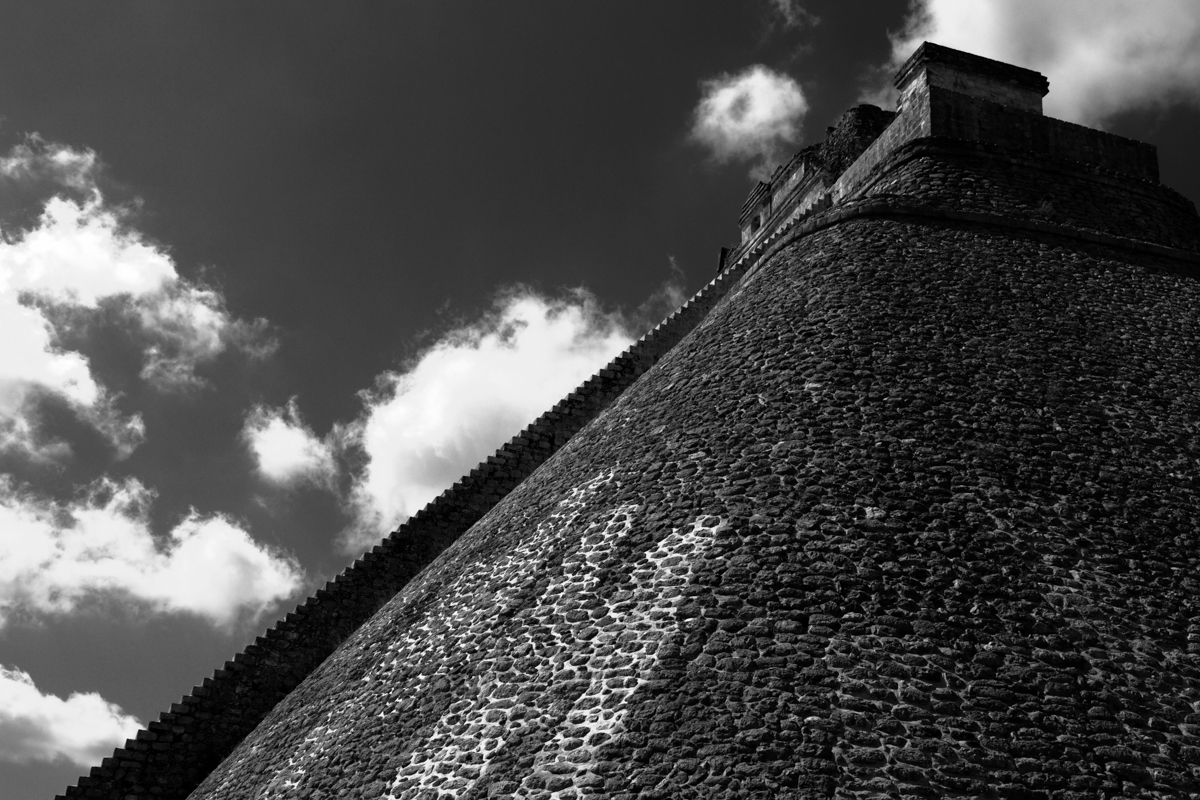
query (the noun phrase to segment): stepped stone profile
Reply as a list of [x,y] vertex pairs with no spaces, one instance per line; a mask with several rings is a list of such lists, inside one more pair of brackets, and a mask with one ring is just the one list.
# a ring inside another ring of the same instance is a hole
[[924,797],[1067,798],[1200,797],[1200,230],[1194,205],[1159,183],[1154,147],[1042,116],[1046,79],[1031,71],[926,43],[899,71],[897,112],[862,105],[753,191],[741,215],[743,242],[722,256],[720,274],[690,302],[83,778],[66,797],[134,798],[815,798]]

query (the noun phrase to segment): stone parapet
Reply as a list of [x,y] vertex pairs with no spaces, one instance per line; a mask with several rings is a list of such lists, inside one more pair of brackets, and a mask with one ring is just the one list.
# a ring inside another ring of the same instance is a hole
[[1003,105],[1038,114],[1042,113],[1041,99],[1048,93],[1049,84],[1046,77],[1035,71],[946,47],[925,41],[896,73],[894,84],[901,94],[901,109],[905,106],[907,93],[922,86],[946,89]]
[[872,105],[861,105],[845,112],[836,126],[829,127],[824,142],[803,148],[784,164],[778,167],[768,181],[758,183],[744,202],[739,218],[741,241],[729,256],[721,258],[721,265],[736,261],[756,247],[766,237],[782,226],[825,206],[830,184],[859,157],[894,118],[895,114]]
[[951,90],[931,89],[929,110],[931,135],[1004,145],[1020,152],[1028,152],[1096,166],[1143,180],[1159,182],[1157,148],[1152,145],[1083,126],[960,94]]

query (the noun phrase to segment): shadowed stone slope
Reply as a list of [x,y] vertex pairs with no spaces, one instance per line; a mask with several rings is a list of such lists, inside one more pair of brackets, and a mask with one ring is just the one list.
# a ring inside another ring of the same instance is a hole
[[701,797],[872,796],[898,790],[929,796],[1019,796],[1023,792],[1184,796],[1198,789],[1200,676],[1198,608],[1200,410],[1196,281],[1112,248],[981,226],[906,219],[861,219],[818,231],[781,250],[729,295],[696,330],[375,616],[275,710],[193,797]]

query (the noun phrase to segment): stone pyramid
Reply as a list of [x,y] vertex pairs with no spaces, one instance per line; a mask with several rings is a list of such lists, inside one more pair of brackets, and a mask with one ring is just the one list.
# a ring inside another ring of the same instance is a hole
[[754,190],[742,211],[742,243],[722,255],[719,276],[685,306],[84,777],[66,797],[241,798],[862,798],[927,797],[1066,798],[1200,796],[1200,219],[1191,203],[1159,183],[1154,147],[1042,116],[1047,80],[1038,73],[926,43],[898,73],[898,112],[862,106]]

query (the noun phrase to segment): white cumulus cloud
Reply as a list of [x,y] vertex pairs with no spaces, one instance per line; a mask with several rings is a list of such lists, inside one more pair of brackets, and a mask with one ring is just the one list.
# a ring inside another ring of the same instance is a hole
[[1048,115],[1096,127],[1119,113],[1166,107],[1177,103],[1200,104],[1200,4],[1193,0],[933,0],[913,0],[905,27],[892,38],[893,52],[886,79],[925,40],[1043,72],[1050,80],[1050,92],[1043,103]]
[[65,699],[41,692],[27,672],[0,665],[0,759],[14,763],[51,762],[65,759],[83,768],[96,764],[134,735],[143,726],[136,718],[124,713],[120,707],[104,700],[97,692],[73,693]]
[[306,479],[319,482],[328,481],[337,471],[331,447],[317,437],[310,427],[303,422],[293,397],[283,409],[274,409],[258,406],[248,415],[243,431],[243,437],[255,458],[260,475],[275,483],[286,484]]
[[227,517],[191,514],[159,541],[151,533],[146,515],[154,494],[132,478],[121,483],[101,478],[86,498],[70,504],[56,504],[21,494],[5,481],[0,486],[0,628],[12,618],[73,612],[91,600],[132,603],[160,612],[191,613],[226,628],[245,618],[255,618],[301,589],[302,574],[295,560],[255,542],[243,529]]
[[703,83],[701,100],[695,110],[691,137],[709,150],[714,159],[721,163],[738,160],[754,162],[753,176],[765,177],[789,147],[799,142],[802,121],[808,110],[808,103],[799,84],[793,78],[756,64],[737,74],[724,75]]
[[101,297],[118,294],[144,294],[156,291],[178,276],[167,254],[142,241],[136,233],[122,230],[119,211],[105,207],[101,196],[94,194],[90,199],[81,203],[65,197],[54,197],[47,202],[37,228],[6,238],[0,262],[4,284],[8,287],[92,308]]
[[84,354],[62,346],[49,308],[68,309],[76,316],[96,312],[101,302],[123,300],[121,321],[142,346],[142,378],[161,389],[177,389],[201,383],[194,370],[232,344],[258,356],[269,347],[262,322],[249,323],[231,318],[219,293],[181,279],[170,256],[130,227],[126,210],[108,205],[94,182],[97,162],[94,152],[76,150],[32,137],[0,159],[0,180],[11,186],[39,185],[58,192],[45,201],[36,222],[27,229],[0,230],[0,357],[0,444],[23,447],[35,456],[52,457],[63,450],[60,443],[38,445],[28,405],[43,391],[66,397],[82,417],[110,436],[120,452],[127,453],[139,440],[141,424],[137,417],[118,421],[108,393]]
[[408,369],[380,375],[375,391],[364,393],[366,412],[348,431],[348,437],[364,450],[369,461],[352,497],[360,522],[347,536],[347,550],[369,545],[423,506],[626,348],[634,338],[623,315],[601,311],[593,297],[581,290],[566,299],[553,300],[524,290],[504,296],[493,311],[477,322],[453,330],[424,352]]

